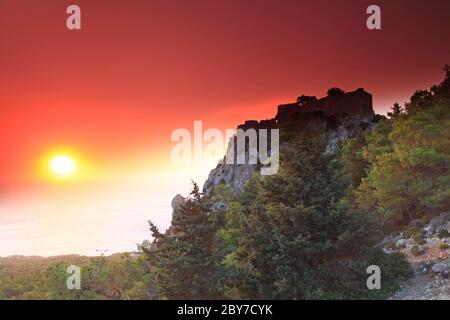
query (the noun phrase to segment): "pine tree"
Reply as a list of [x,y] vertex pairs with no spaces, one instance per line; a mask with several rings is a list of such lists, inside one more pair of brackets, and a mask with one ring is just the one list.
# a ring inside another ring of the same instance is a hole
[[160,298],[177,299],[214,299],[222,296],[219,291],[217,269],[214,254],[215,234],[216,228],[209,218],[208,212],[204,209],[200,192],[198,186],[194,182],[194,188],[186,202],[175,210],[171,226],[165,234],[161,234],[151,222],[151,227],[154,239],[153,243],[148,247],[142,246],[153,267],[154,284]]
[[[354,211],[341,201],[349,184],[349,178],[345,175],[341,164],[333,156],[324,154],[326,142],[324,131],[306,130],[289,146],[282,153],[282,166],[278,175],[263,178],[256,176],[247,184],[240,197],[239,205],[234,205],[228,220],[227,231],[229,236],[235,239],[234,250],[227,256],[241,274],[235,284],[243,298],[262,299],[297,299],[314,298],[320,296],[319,289],[332,291],[334,286],[340,282],[339,277],[330,269],[334,266],[336,257],[343,255],[350,257],[369,230],[369,220],[363,213]],[[341,290],[346,285],[341,283]]]
[[388,112],[387,114],[390,119],[397,119],[403,114],[404,110],[404,108],[398,103],[394,103],[393,107],[391,108],[391,112]]
[[432,87],[430,91],[417,91],[411,98],[411,102],[407,104],[406,113],[402,113],[401,117],[394,116],[389,120],[379,122],[367,139],[368,143],[365,149],[365,155],[370,164],[370,171],[356,192],[360,206],[376,211],[385,216],[402,218],[404,224],[411,220],[442,211],[449,207],[450,203],[450,136],[450,69],[446,66],[446,77],[442,83]]
[[344,161],[352,180],[352,187],[357,188],[360,184],[362,178],[366,176],[366,172],[370,163],[367,160],[364,156],[363,151],[367,144],[366,139],[366,135],[364,131],[359,128],[354,134],[353,138],[349,138],[343,143],[342,154],[342,158]]

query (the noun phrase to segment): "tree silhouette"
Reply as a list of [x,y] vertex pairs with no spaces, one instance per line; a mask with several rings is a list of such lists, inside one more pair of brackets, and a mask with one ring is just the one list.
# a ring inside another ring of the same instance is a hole
[[387,113],[388,117],[392,119],[396,119],[404,112],[404,108],[403,107],[398,104],[400,103],[394,103],[393,107],[391,107],[391,109],[392,111]]
[[297,101],[300,106],[304,106],[309,103],[315,101],[319,100],[314,96],[312,96],[302,95],[297,98]]
[[328,96],[332,96],[339,95],[345,93],[345,91],[337,87],[333,87],[329,89],[328,88],[327,94]]

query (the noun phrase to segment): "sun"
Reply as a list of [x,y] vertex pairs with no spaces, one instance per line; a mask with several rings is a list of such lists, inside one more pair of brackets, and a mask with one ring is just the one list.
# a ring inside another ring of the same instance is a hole
[[58,176],[70,176],[74,174],[76,170],[77,164],[76,166],[76,162],[72,157],[65,155],[59,155],[54,157],[50,160],[49,165],[51,172]]

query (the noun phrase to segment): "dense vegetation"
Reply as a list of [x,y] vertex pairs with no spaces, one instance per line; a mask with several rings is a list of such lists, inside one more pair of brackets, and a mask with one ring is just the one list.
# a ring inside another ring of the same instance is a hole
[[[129,254],[118,254],[113,256],[88,257],[72,255],[46,258],[40,257],[14,257],[0,258],[0,299],[20,300],[25,299],[139,299],[148,296],[148,290],[145,286],[147,275],[146,260],[141,256],[136,256]],[[82,290],[68,290],[66,284],[68,276],[67,269],[71,264],[81,267]]]
[[357,202],[362,207],[375,211],[378,215],[396,219],[405,223],[418,218],[438,213],[450,207],[450,176],[449,172],[450,162],[450,69],[447,65],[445,69],[446,78],[440,85],[434,86],[428,91],[418,91],[411,97],[411,101],[403,108],[396,104],[389,115],[389,119],[381,119],[371,134],[367,134],[364,140],[360,156],[367,165],[367,174],[361,173],[362,178],[361,183],[356,191]]
[[[196,184],[188,201],[175,211],[171,228],[163,235],[151,224],[154,241],[141,246],[152,267],[153,285],[160,298],[176,299],[217,298],[284,299],[387,298],[397,287],[399,280],[412,274],[408,263],[400,255],[386,255],[375,245],[386,231],[400,229],[416,218],[426,219],[450,207],[450,68],[445,66],[445,81],[427,91],[417,91],[404,107],[396,103],[387,117],[377,116],[371,129],[359,128],[343,143],[335,154],[324,153],[327,142],[327,128],[336,126],[335,120],[316,113],[299,115],[282,129],[281,168],[277,175],[265,177],[255,174],[241,193],[235,196],[227,186],[219,185],[211,194],[201,195]],[[383,272],[383,285],[381,290],[366,290],[366,267],[378,264]]]
[[[75,263],[67,258],[54,263],[8,265],[0,259],[0,298],[7,299],[210,299],[225,298],[240,299],[375,299],[388,297],[397,287],[398,281],[412,274],[409,265],[401,255],[385,255],[376,244],[384,233],[403,228],[414,219],[427,219],[450,207],[450,68],[445,66],[445,81],[429,90],[416,92],[405,106],[395,104],[388,116],[376,116],[372,128],[358,128],[349,139],[345,140],[334,154],[325,153],[328,130],[336,126],[335,120],[316,113],[301,114],[282,130],[281,165],[279,173],[273,176],[254,175],[241,193],[236,195],[226,185],[218,185],[209,195],[203,195],[195,183],[190,198],[175,209],[171,227],[163,234],[150,222],[153,240],[142,243],[139,256],[121,255],[113,257],[83,258]],[[66,268],[70,263],[82,266],[82,290],[69,291],[65,286],[67,277]],[[379,265],[382,271],[382,290],[368,290],[366,286],[368,265]],[[315,97],[301,96],[301,101]]]

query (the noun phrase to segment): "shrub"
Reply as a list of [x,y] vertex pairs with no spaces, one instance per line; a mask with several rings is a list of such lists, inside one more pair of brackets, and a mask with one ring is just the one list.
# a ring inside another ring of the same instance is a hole
[[438,237],[442,239],[443,238],[445,238],[450,237],[450,233],[446,230],[445,229],[440,231],[439,230]]
[[327,94],[329,96],[334,96],[339,95],[345,93],[345,91],[339,88],[335,87],[328,89]]
[[386,299],[399,289],[400,282],[409,278],[414,274],[413,270],[410,264],[406,261],[405,256],[401,253],[396,253],[391,255],[387,255],[377,250],[371,249],[373,250],[368,250],[364,257],[359,261],[357,263],[361,269],[361,277],[365,279],[367,278],[366,270],[367,266],[372,264],[380,266],[383,274],[381,290],[361,290],[357,295],[357,299]]

